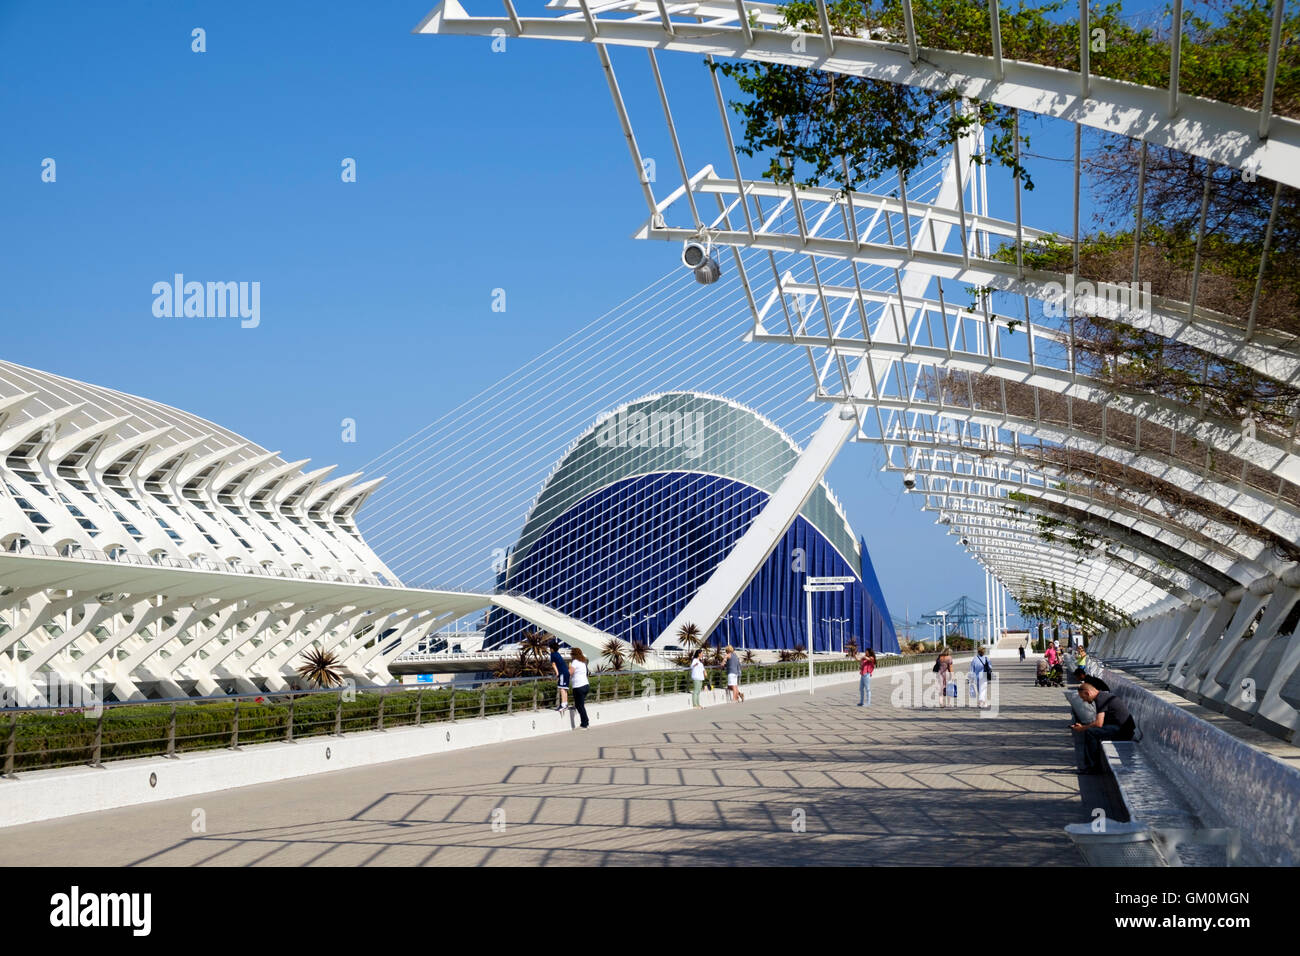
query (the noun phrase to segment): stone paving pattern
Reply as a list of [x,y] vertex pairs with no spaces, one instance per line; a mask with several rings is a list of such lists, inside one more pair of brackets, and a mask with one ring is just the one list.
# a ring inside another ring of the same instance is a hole
[[[1102,782],[1074,774],[1066,704],[1059,689],[1034,688],[1032,664],[999,661],[996,717],[966,707],[949,710],[893,705],[905,692],[887,670],[877,673],[872,707],[858,708],[856,684],[821,689],[815,696],[793,694],[467,750],[0,830],[0,864],[81,866],[416,865],[1081,865],[1081,858],[1062,831],[1065,824],[1090,820],[1092,807],[1109,806]],[[192,832],[195,808],[204,810],[206,832]],[[802,813],[804,833],[793,829]]]

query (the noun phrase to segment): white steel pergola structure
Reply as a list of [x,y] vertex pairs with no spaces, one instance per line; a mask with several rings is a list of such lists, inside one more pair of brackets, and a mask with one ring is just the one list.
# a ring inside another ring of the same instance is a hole
[[[814,400],[829,403],[824,421],[758,519],[659,640],[689,620],[709,632],[722,619],[847,440],[881,445],[887,470],[907,475],[920,501],[1018,599],[1048,584],[1094,597],[1101,653],[1163,663],[1175,687],[1288,737],[1300,726],[1300,702],[1286,687],[1300,664],[1293,610],[1300,599],[1300,493],[1299,406],[1288,430],[1261,429],[1158,394],[1121,389],[1081,368],[1074,315],[1095,316],[1194,350],[1210,363],[1237,363],[1284,387],[1300,386],[1300,351],[1291,337],[1257,323],[1272,229],[1284,192],[1300,186],[1300,122],[1273,113],[1283,0],[1276,0],[1259,110],[1187,95],[1178,90],[1182,16],[1173,17],[1170,84],[1156,88],[1097,76],[1088,68],[1088,3],[1080,3],[1080,69],[1069,70],[1007,59],[1000,54],[998,0],[988,3],[994,53],[988,56],[929,47],[913,28],[910,0],[904,0],[906,31],[893,38],[838,35],[823,0],[816,2],[821,30],[797,34],[785,25],[779,6],[761,3],[555,0],[543,16],[522,16],[510,0],[480,16],[446,0],[417,25],[415,33],[545,39],[593,44],[648,208],[639,238],[729,246],[754,321],[750,339],[802,352],[814,376]],[[1024,246],[1049,234],[1024,223],[1019,180],[1001,217],[990,214],[986,167],[970,163],[985,147],[978,129],[954,145],[928,197],[904,179],[882,191],[836,190],[746,178],[717,77],[694,100],[715,106],[728,149],[692,174],[659,66],[660,51],[801,67],[937,90],[1071,124],[1074,146],[1072,221],[1062,232],[1073,247],[1073,268],[1065,274],[1027,267]],[[1187,299],[1153,295],[1139,305],[1078,279],[1084,130],[1118,135],[1141,146],[1131,288],[1142,289],[1141,213],[1149,147],[1166,148],[1276,184],[1254,296],[1238,315],[1213,311],[1197,301],[1211,180],[1207,173]],[[664,197],[656,197],[610,54],[617,46],[644,50],[681,183]],[[1015,314],[999,314],[987,293],[965,308],[953,301],[956,282],[1021,304]],[[772,275],[745,270],[741,249],[767,252]],[[1065,317],[1053,322],[1044,306],[1058,304],[1070,288]],[[993,587],[991,621],[1005,621],[1000,590]],[[1248,698],[1232,693],[1246,679],[1259,691]],[[1059,525],[1073,529],[1069,536],[1043,533]]]

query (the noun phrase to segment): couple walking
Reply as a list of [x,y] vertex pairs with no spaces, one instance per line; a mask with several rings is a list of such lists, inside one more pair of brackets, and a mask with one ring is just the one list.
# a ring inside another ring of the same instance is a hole
[[[935,676],[936,690],[939,697],[939,707],[944,708],[958,706],[958,686],[953,655],[949,649],[944,648],[936,659],[932,669]],[[968,677],[971,697],[976,699],[980,708],[988,708],[988,688],[992,675],[991,663],[987,656],[985,647],[979,646],[972,661]]]

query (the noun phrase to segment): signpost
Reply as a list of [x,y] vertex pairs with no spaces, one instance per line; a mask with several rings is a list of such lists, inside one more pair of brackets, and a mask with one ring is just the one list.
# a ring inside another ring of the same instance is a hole
[[806,579],[804,588],[806,599],[807,642],[809,675],[809,693],[814,694],[813,627],[812,594],[816,592],[841,592],[845,590],[845,585],[856,581],[856,577],[850,576],[810,577]]

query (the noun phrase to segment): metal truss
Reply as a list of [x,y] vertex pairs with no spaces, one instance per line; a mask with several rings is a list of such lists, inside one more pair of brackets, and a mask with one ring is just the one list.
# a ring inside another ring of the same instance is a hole
[[[796,34],[783,25],[780,6],[747,3],[555,0],[544,17],[523,16],[506,0],[503,15],[472,16],[455,0],[446,0],[416,28],[416,33],[520,37],[592,43],[610,91],[649,214],[637,236],[673,242],[702,237],[715,246],[766,251],[773,275],[758,276],[733,257],[754,321],[751,342],[788,347],[808,361],[816,400],[833,406],[788,482],[789,500],[762,517],[766,530],[723,562],[693,612],[721,609],[764,555],[763,547],[848,439],[882,445],[887,468],[913,473],[927,507],[935,507],[981,563],[1016,594],[1045,581],[1092,595],[1128,613],[1157,615],[1173,607],[1216,606],[1244,587],[1271,593],[1296,569],[1294,543],[1300,540],[1300,407],[1284,407],[1290,425],[1226,419],[1207,405],[1115,385],[1116,372],[1077,331],[1078,317],[1098,317],[1200,352],[1208,376],[1215,363],[1234,363],[1285,386],[1300,386],[1300,350],[1293,339],[1257,325],[1270,232],[1253,298],[1230,316],[1198,302],[1211,179],[1207,175],[1186,301],[1152,295],[1139,302],[1075,277],[1026,267],[1024,245],[1053,231],[1073,246],[1074,272],[1079,263],[1083,129],[1091,128],[1143,143],[1136,191],[1145,190],[1147,146],[1163,147],[1274,182],[1273,220],[1284,188],[1300,186],[1300,123],[1272,113],[1282,2],[1277,0],[1259,111],[1179,93],[1180,18],[1174,18],[1169,87],[1148,87],[1095,76],[1088,67],[1086,4],[1081,10],[1079,70],[1062,70],[1003,58],[996,39],[991,57],[927,47],[910,25],[901,36],[837,36],[824,1],[816,1],[821,30]],[[989,212],[986,168],[970,163],[984,148],[981,134],[956,143],[932,195],[903,178],[894,187],[844,191],[746,179],[716,74],[696,101],[714,105],[728,146],[720,162],[690,174],[657,59],[658,50],[794,66],[941,90],[1071,124],[1074,136],[1072,222],[1049,231],[1025,224],[1018,181],[1005,216]],[[644,49],[682,182],[657,199],[609,51],[618,46]],[[1039,517],[1063,522],[1106,543],[1105,557],[1084,556],[1039,534]],[[1139,291],[1144,272],[1135,238],[1130,291]],[[1001,8],[992,0],[988,12],[995,39]],[[962,285],[977,288],[976,302],[961,304]],[[1179,492],[1173,504],[1160,497],[1170,486]]]

